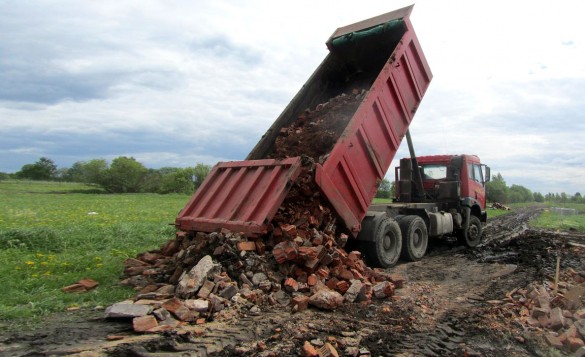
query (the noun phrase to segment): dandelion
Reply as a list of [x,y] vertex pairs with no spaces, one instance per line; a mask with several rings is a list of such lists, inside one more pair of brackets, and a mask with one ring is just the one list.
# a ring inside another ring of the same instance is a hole
[[39,265],[43,266],[47,266],[48,264],[48,262],[43,262],[45,261],[39,263],[41,264]]
[[29,260],[24,263],[29,266],[33,266],[36,264],[34,263],[36,262],[32,261]]

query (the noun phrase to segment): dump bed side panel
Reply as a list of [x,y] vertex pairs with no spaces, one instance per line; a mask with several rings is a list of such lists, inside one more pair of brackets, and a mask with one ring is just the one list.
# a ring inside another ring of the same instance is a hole
[[408,18],[405,21],[407,29],[398,45],[372,86],[367,96],[362,103],[323,165],[318,166],[316,176],[317,183],[348,227],[356,236],[361,228],[360,224],[366,213],[377,190],[378,185],[384,177],[413,118],[415,112],[425,93],[432,78],[430,70]]
[[176,220],[177,228],[184,231],[195,231],[212,232],[222,228],[251,235],[258,235],[266,233],[267,226],[274,215],[290,189],[292,183],[298,176],[301,170],[300,157],[283,160],[254,160],[219,163],[213,168],[198,190],[181,212]]

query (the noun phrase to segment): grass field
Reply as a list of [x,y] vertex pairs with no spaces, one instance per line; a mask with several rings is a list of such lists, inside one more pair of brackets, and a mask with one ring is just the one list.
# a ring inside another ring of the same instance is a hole
[[[100,190],[90,186],[79,184],[0,181],[0,285],[2,289],[0,296],[0,320],[23,318],[29,319],[73,307],[93,307],[107,305],[133,295],[133,290],[119,286],[123,260],[140,252],[157,248],[168,239],[174,238],[174,227],[170,225],[190,197],[183,195],[130,194],[126,195],[100,194]],[[74,283],[83,278],[92,278],[101,284],[96,290],[82,294],[70,294],[60,291],[63,287]]]
[[542,228],[564,230],[573,230],[583,232],[585,232],[585,204],[562,204],[546,203],[550,207],[571,208],[576,210],[576,214],[570,215],[564,215],[554,212],[550,209],[545,210],[539,217],[532,222],[531,226],[538,228]]

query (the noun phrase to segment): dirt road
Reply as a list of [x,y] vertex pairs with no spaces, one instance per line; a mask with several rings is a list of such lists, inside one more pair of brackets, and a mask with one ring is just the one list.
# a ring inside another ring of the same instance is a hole
[[368,305],[346,304],[332,313],[312,309],[293,314],[281,309],[265,310],[249,315],[234,315],[230,321],[212,322],[194,327],[186,334],[136,335],[129,323],[103,320],[103,311],[69,312],[51,317],[36,331],[5,331],[0,338],[0,355],[15,356],[41,356],[73,354],[115,356],[159,356],[180,354],[184,356],[231,355],[278,356],[301,355],[306,341],[317,347],[330,343],[340,355],[405,356],[549,356],[553,351],[543,336],[548,332],[540,328],[527,329],[520,321],[519,306],[510,298],[513,292],[554,278],[557,256],[562,256],[561,271],[569,269],[584,271],[585,267],[585,249],[578,245],[585,243],[585,235],[581,234],[529,230],[526,223],[541,212],[541,208],[533,207],[520,209],[510,214],[494,218],[486,228],[483,240],[478,248],[471,250],[446,242],[437,242],[430,245],[427,257],[418,262],[400,264],[392,269],[406,278],[405,284],[392,299],[380,300]]

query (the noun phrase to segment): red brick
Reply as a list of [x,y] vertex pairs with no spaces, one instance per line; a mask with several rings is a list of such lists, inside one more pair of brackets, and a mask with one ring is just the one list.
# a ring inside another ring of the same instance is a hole
[[174,313],[180,308],[184,306],[182,301],[180,299],[176,298],[171,298],[163,303],[161,306],[170,312]]
[[133,327],[134,331],[139,332],[145,332],[159,325],[155,317],[151,315],[146,315],[148,316],[135,317],[133,320]]
[[391,296],[394,294],[394,288],[393,284],[387,281],[386,281],[379,283],[374,286],[373,289],[374,296],[377,298],[383,298]]
[[298,312],[308,309],[309,297],[303,295],[301,296],[297,296],[292,298],[291,300],[291,304],[294,310]]
[[354,279],[363,280],[364,280],[364,276],[356,269],[350,269],[350,270],[352,274]]
[[[172,256],[180,250],[180,244],[178,240],[174,239],[173,240],[169,240],[161,250],[161,253],[166,256]],[[179,233],[183,233],[185,232],[181,232]]]
[[62,291],[69,293],[82,293],[87,291],[87,290],[83,285],[79,284],[73,284],[62,288]]
[[350,280],[354,279],[354,276],[352,272],[346,269],[342,268],[339,272],[337,276],[339,278],[345,280]]
[[150,263],[151,264],[155,263],[155,261],[163,257],[160,255],[162,254],[149,252],[144,252],[139,255],[138,259],[144,262]]
[[287,224],[283,224],[280,228],[284,234],[292,238],[296,237],[297,233],[297,228],[295,225]]
[[207,298],[212,291],[215,286],[215,285],[212,281],[206,280],[203,283],[203,284],[197,293],[197,297],[203,298],[203,299]]
[[243,241],[237,243],[237,249],[240,251],[255,251],[256,249],[256,243],[251,241]]
[[328,280],[327,281],[325,285],[330,289],[333,290],[336,288],[337,284],[340,281],[336,278],[334,277]]
[[310,274],[307,279],[307,283],[309,286],[313,286],[317,284],[318,279],[316,275],[314,274]]
[[189,322],[193,321],[198,315],[186,307],[185,306],[181,306],[173,312],[174,314],[179,320]]
[[256,241],[255,243],[256,247],[256,250],[259,255],[263,255],[265,252],[266,248],[264,243],[260,241]]
[[309,342],[307,341],[305,341],[303,347],[303,356],[306,357],[317,357],[318,355],[318,353],[314,346]]
[[324,346],[319,349],[319,357],[339,357],[339,354],[333,345],[328,342],[326,342]]
[[320,267],[316,272],[317,275],[322,279],[327,279],[329,276],[329,268],[325,267]]
[[342,281],[344,280],[340,281],[336,284],[335,290],[342,294],[343,294],[348,290],[350,285],[349,284],[347,281]]
[[291,292],[298,291],[299,284],[298,283],[295,279],[291,278],[289,278],[285,280],[284,284],[284,288],[287,292]]
[[124,274],[127,276],[134,276],[139,275],[146,270],[150,268],[150,266],[129,266],[124,270]]
[[312,247],[307,247],[301,246],[298,251],[298,255],[300,259],[307,260],[313,260],[317,259],[317,251]]
[[90,290],[98,286],[99,284],[99,283],[92,279],[87,278],[78,281],[77,284],[79,284],[86,288],[88,290]]
[[277,262],[281,264],[289,260],[293,260],[297,258],[298,250],[298,246],[294,242],[290,241],[286,241],[278,244],[273,248],[272,252]]
[[152,328],[145,331],[145,332],[152,333],[160,333],[168,331],[172,331],[175,330],[175,326],[169,325],[159,325],[157,326]]

